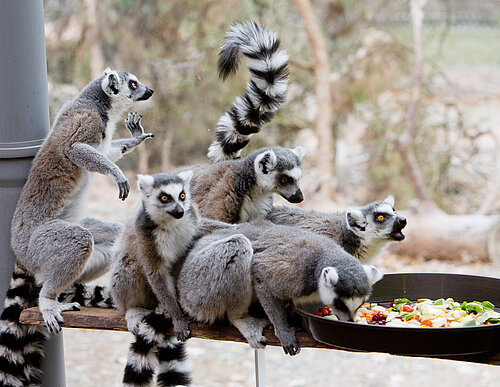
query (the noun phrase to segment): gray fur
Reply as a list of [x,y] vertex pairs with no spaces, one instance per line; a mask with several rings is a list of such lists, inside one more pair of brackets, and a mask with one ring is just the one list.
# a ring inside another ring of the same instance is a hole
[[[118,151],[112,141],[115,126],[121,115],[134,101],[146,99],[152,95],[152,90],[141,84],[134,75],[121,71],[106,70],[103,75],[90,83],[71,101],[64,105],[57,115],[52,129],[35,158],[26,183],[22,191],[13,217],[11,231],[11,242],[19,268],[32,275],[41,286],[39,305],[50,332],[60,332],[61,311],[79,307],[77,303],[60,304],[56,301],[58,294],[78,279],[88,279],[101,270],[95,260],[90,260],[90,268],[81,274],[94,251],[104,259],[105,254],[96,249],[92,231],[80,223],[88,194],[93,172],[109,175],[115,180],[119,188],[119,197],[124,200],[128,195],[130,187],[127,179],[119,168],[107,155],[119,158],[123,154],[122,150],[129,151],[149,136],[135,131],[131,140],[120,141]],[[136,87],[132,92],[129,82],[135,82]]]
[[[304,152],[302,148],[291,149],[276,147],[272,147],[259,150],[241,159],[228,160],[213,164],[201,164],[180,169],[181,170],[192,169],[194,173],[191,183],[191,192],[193,199],[197,204],[203,217],[214,219],[230,223],[243,222],[266,216],[272,208],[272,194],[277,193],[290,202],[295,203],[302,201],[303,197],[298,184],[301,174],[301,162]],[[286,184],[281,183],[282,176],[288,179]]]
[[[190,204],[189,181],[192,175],[191,171],[185,171],[176,176],[163,174],[139,176],[139,186],[141,194],[141,203],[125,227],[120,238],[117,242],[115,260],[112,272],[111,293],[115,304],[119,311],[125,313],[130,331],[136,330],[135,326],[145,315],[144,309],[149,310],[157,309],[157,311],[172,319],[177,338],[182,341],[186,340],[190,334],[188,323],[178,304],[172,271],[178,259],[182,257],[196,235],[199,221],[196,207]],[[168,196],[169,200],[164,203],[160,198]],[[185,195],[183,201],[180,195]]]
[[[350,314],[343,318],[352,318],[356,310],[371,291],[371,285],[381,277],[376,269],[362,266],[359,261],[329,238],[294,227],[277,225],[265,220],[258,220],[248,223],[243,223],[226,230],[219,230],[201,239],[196,246],[187,256],[177,282],[180,304],[194,317],[202,321],[212,321],[227,314],[231,322],[237,326],[253,347],[261,347],[266,344],[262,334],[263,323],[258,321],[248,321],[247,314],[254,292],[274,326],[275,332],[286,353],[293,355],[299,351],[293,328],[288,325],[285,307],[287,303],[294,300],[320,301],[333,306],[339,302],[346,304]],[[251,242],[253,254],[246,243],[245,238]],[[325,269],[328,281],[322,280]],[[330,290],[324,288],[331,283]],[[337,278],[332,284],[331,278]],[[248,287],[251,282],[253,290]]]
[[[348,253],[353,255],[363,263],[369,263],[379,254],[382,249],[392,242],[404,239],[402,230],[406,224],[406,219],[397,214],[394,210],[394,200],[391,196],[382,201],[377,201],[360,208],[354,208],[343,212],[327,213],[293,207],[275,206],[269,214],[267,218],[275,224],[295,226],[328,237],[344,248]],[[376,222],[375,217],[381,210],[387,216],[383,222]]]

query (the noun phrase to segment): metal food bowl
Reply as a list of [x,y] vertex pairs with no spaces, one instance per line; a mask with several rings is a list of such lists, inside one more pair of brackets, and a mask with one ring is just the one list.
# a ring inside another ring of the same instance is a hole
[[[318,304],[294,306],[295,311],[301,318],[303,326],[315,340],[343,349],[364,351],[383,352],[402,355],[442,357],[456,357],[500,352],[500,324],[451,328],[392,327],[377,325],[368,325],[351,322],[344,322],[328,319],[314,315],[313,312],[325,305]],[[382,280],[375,285],[369,301],[387,305],[396,298],[405,297],[412,301],[422,298],[438,299],[452,297],[456,302],[469,301],[491,301],[495,306],[495,311],[500,312],[500,279],[496,278],[469,275],[436,273],[399,273],[395,274],[386,274]]]

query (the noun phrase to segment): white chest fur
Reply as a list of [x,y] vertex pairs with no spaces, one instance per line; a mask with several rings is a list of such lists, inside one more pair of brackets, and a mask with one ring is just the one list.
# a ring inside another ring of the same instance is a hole
[[249,196],[245,196],[240,211],[240,222],[246,222],[250,221],[254,219],[266,217],[269,212],[271,211],[273,203],[272,194],[253,194]]
[[186,216],[181,219],[173,221],[156,228],[153,233],[157,250],[162,259],[169,265],[173,264],[179,257],[183,255],[190,243],[196,232],[196,225],[188,216]]

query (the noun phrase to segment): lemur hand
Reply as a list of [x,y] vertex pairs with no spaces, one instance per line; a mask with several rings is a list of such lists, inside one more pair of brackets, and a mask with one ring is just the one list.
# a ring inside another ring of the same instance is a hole
[[120,172],[116,178],[115,176],[115,180],[119,188],[119,199],[124,200],[128,197],[130,190],[130,185],[128,180],[122,172],[120,170]]
[[174,331],[176,335],[177,340],[181,341],[182,342],[186,341],[191,335],[191,331],[190,331],[188,322],[187,320],[183,318],[184,319],[173,319]]
[[142,118],[142,114],[137,117],[137,112],[129,112],[127,118],[125,122],[127,128],[131,133],[133,137],[142,140],[149,138],[153,138],[154,134],[150,133],[146,134],[144,133],[144,129],[140,123]]

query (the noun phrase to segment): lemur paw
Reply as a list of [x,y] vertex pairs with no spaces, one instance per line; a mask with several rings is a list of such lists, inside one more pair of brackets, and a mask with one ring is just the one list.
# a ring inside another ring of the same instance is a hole
[[300,348],[298,342],[295,337],[294,330],[293,330],[285,332],[279,335],[277,335],[280,341],[285,354],[288,354],[292,356],[297,354],[300,352]]
[[148,138],[153,138],[154,134],[150,133],[146,134],[144,133],[144,129],[140,123],[141,119],[142,119],[142,115],[137,116],[137,112],[129,112],[127,118],[125,122],[127,128],[131,133],[134,138],[139,138],[142,140],[144,140]]
[[173,322],[174,328],[174,332],[178,341],[182,342],[186,341],[191,335],[191,332],[189,328],[189,325],[187,320],[174,320]]
[[60,324],[64,322],[61,312],[71,310],[80,310],[80,304],[76,302],[66,303],[59,303],[58,301],[45,298],[40,298],[39,303],[39,308],[42,314],[45,323],[50,333],[59,333],[61,330]]

